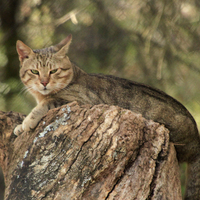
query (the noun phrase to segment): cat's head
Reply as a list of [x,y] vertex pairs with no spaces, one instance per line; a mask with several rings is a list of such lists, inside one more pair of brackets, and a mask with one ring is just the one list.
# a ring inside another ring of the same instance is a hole
[[73,77],[73,71],[71,63],[69,59],[66,54],[68,51],[69,46],[71,42],[72,37],[70,34],[69,36],[56,45],[48,48],[37,50],[33,50],[22,42],[18,40],[16,46],[19,57],[21,69],[20,67],[20,77],[25,86],[28,88],[33,95],[38,93],[42,95],[47,95],[55,93],[65,88],[71,81]]

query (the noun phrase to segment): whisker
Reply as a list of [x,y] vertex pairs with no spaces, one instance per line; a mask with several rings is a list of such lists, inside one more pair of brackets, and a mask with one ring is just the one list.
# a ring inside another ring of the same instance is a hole
[[25,92],[26,92],[27,88],[25,87],[24,87],[20,90],[19,94],[21,94]]

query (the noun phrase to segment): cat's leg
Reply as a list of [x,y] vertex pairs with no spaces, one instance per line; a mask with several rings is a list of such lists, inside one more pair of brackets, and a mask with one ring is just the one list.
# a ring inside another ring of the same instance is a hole
[[41,102],[29,113],[29,114],[24,120],[22,123],[23,124],[18,125],[14,130],[14,134],[18,136],[18,135],[24,131],[30,131],[34,129],[42,118],[48,111],[49,110],[58,106],[60,106],[60,104],[54,100],[48,100],[50,101],[45,100]]

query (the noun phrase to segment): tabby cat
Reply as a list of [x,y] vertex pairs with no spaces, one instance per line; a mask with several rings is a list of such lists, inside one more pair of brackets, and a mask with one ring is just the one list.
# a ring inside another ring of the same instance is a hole
[[22,81],[29,91],[36,98],[37,105],[24,120],[22,124],[17,126],[13,132],[17,135],[24,131],[29,131],[35,128],[43,116],[51,109],[69,102],[76,101],[81,104],[103,104],[116,105],[142,114],[144,118],[158,122],[165,125],[170,131],[170,140],[176,144],[182,144],[176,146],[178,160],[181,162],[187,161],[188,166],[187,189],[185,199],[200,200],[200,140],[199,135],[195,121],[191,115],[183,105],[163,92],[145,85],[124,79],[112,76],[95,74],[87,74],[70,61],[67,55],[68,49],[72,38],[70,34],[69,36],[56,45],[48,48],[37,50],[33,50],[20,41],[17,41],[17,50],[20,62],[20,76]]

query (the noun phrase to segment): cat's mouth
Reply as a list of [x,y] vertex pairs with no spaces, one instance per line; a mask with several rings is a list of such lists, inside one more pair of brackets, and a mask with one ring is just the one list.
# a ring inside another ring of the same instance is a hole
[[45,86],[42,90],[39,91],[41,94],[46,95],[50,93],[52,91],[50,90]]
[[56,93],[58,90],[55,89],[50,87],[45,86],[41,88],[37,88],[37,90],[40,94],[45,95],[49,95],[50,93],[53,94],[51,93]]

